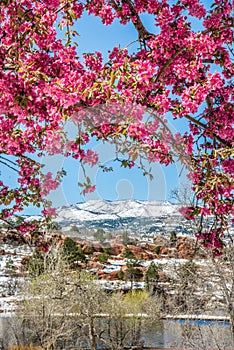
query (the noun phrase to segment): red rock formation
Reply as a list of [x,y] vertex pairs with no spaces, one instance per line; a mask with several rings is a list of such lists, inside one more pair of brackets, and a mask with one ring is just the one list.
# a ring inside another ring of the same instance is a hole
[[108,275],[107,279],[108,277],[108,280],[114,281],[112,280],[118,280],[119,279],[118,276],[119,271],[114,271],[109,274]]
[[116,243],[115,244],[112,242],[111,241],[111,246],[110,244],[112,251],[114,257],[115,255],[115,257],[120,254],[122,253],[125,248],[126,247],[122,244]]
[[144,249],[151,252],[154,252],[157,247],[157,245],[155,244],[151,244],[147,243],[144,245]]
[[94,258],[88,262],[88,268],[101,269],[103,269],[103,265],[96,260],[96,258]]
[[142,247],[131,245],[127,245],[127,246],[132,252],[137,259],[142,259],[142,255],[146,252],[145,251]]
[[168,255],[169,253],[169,248],[165,246],[162,246],[160,251],[160,255]]
[[104,252],[104,248],[102,244],[96,243],[94,243],[92,244],[93,252],[97,252],[101,253]]

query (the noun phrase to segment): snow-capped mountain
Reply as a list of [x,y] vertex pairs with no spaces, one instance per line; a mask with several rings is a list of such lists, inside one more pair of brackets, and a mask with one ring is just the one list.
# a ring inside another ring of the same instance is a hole
[[105,220],[114,220],[130,218],[154,218],[163,216],[178,215],[178,206],[170,203],[166,201],[140,201],[136,200],[114,201],[93,200],[82,203],[80,203],[69,206],[65,206],[58,208],[56,221],[60,223],[69,221],[70,222],[100,221]]
[[114,201],[92,200],[82,203],[78,203],[73,205],[61,207],[57,209],[57,216],[55,221],[64,228],[70,229],[73,225],[80,229],[93,230],[98,228],[102,228],[108,231],[116,230],[115,231],[127,230],[132,233],[136,233],[143,235],[153,231],[155,235],[160,232],[169,232],[173,230],[179,232],[183,232],[185,227],[183,220],[178,210],[178,206],[166,201],[148,201],[132,200]]
[[[127,230],[132,233],[138,233],[142,235],[154,232],[154,234],[175,231],[181,233],[189,233],[190,231],[189,223],[184,219],[182,217],[179,212],[179,206],[166,201],[151,201],[129,200],[114,201],[94,200],[90,200],[90,201],[64,206],[57,208],[57,217],[53,220],[56,222],[63,228],[64,232],[69,231],[75,226],[80,230],[94,230],[100,228],[110,231],[114,230],[116,231]],[[27,218],[27,220],[34,219],[36,218],[32,216]]]

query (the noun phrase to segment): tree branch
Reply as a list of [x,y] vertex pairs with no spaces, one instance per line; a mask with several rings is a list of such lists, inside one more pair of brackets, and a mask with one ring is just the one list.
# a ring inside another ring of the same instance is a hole
[[219,33],[224,30],[229,28],[233,28],[234,24],[234,19],[230,18],[231,22],[230,25],[225,25],[222,27],[219,28],[215,27],[217,28],[212,28],[212,27],[200,32],[200,34],[205,34],[210,33],[214,32],[212,31],[215,30],[215,33]]
[[16,172],[20,171],[19,170],[13,167],[7,163],[1,160],[0,159],[0,163],[1,163],[11,169],[15,171]]
[[143,41],[146,40],[152,36],[153,34],[147,31],[141,20],[139,15],[135,9],[131,1],[132,0],[123,0],[123,3],[126,3],[128,6],[131,12],[132,16],[133,16],[137,19],[134,21],[133,20],[133,25],[134,25],[138,33],[138,35],[139,41]]
[[7,220],[4,219],[0,217],[0,220],[7,224],[8,225],[12,228],[15,229],[15,226]]
[[[193,117],[189,115],[185,115],[184,117],[196,125],[201,127],[205,130],[207,126],[203,123],[197,120]],[[221,143],[225,145],[225,146],[232,147],[231,143],[230,143],[226,141],[216,134],[213,133],[213,134],[209,136],[213,139],[214,139],[214,136],[216,140],[217,140]]]
[[10,160],[0,155],[0,159],[2,159],[10,163],[15,166],[19,166],[18,165],[17,163]]
[[[122,0],[123,5],[124,3],[127,4],[131,12],[132,17],[134,17],[137,19],[134,21],[132,21],[133,24],[138,33],[138,37],[139,41],[144,41],[151,37],[153,34],[147,31],[141,20],[139,15],[135,9],[131,1],[132,0]],[[116,4],[115,0],[110,0],[111,4],[117,13],[121,11],[121,7]]]
[[182,47],[172,55],[171,58],[170,57],[162,68],[158,73],[156,77],[153,80],[154,83],[158,82],[159,78],[162,76],[165,71],[173,61],[185,48],[186,47]]

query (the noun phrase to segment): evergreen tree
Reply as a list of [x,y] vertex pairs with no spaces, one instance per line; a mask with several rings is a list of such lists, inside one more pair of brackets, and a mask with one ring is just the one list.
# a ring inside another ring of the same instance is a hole
[[81,247],[78,247],[75,241],[68,237],[67,237],[64,242],[63,247],[63,252],[68,261],[68,262],[70,265],[74,265],[77,261],[86,262],[86,258],[85,255],[82,250]]
[[154,262],[151,262],[151,263],[146,272],[145,279],[146,287],[147,291],[154,291],[155,287],[158,282],[159,278],[158,270]]

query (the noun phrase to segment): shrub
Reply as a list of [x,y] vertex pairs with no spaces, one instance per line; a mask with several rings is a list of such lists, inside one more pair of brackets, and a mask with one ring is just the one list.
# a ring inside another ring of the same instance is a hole
[[29,346],[19,345],[10,345],[8,349],[9,350],[43,350],[42,347],[32,345],[31,343]]
[[91,255],[92,253],[93,255],[93,250],[94,250],[92,246],[87,246],[85,249],[85,254]]
[[113,251],[111,247],[109,246],[108,246],[104,248],[104,252],[109,255],[113,255]]
[[118,273],[118,278],[122,280],[123,278],[124,280],[125,275],[123,271],[121,269]]
[[160,255],[161,248],[162,247],[158,246],[154,249],[154,253],[158,255],[159,253]]
[[132,259],[136,258],[135,257],[135,256],[131,250],[130,248],[126,247],[123,252],[122,255],[123,258]]
[[68,261],[70,265],[72,265],[77,261],[79,261],[86,262],[86,258],[85,255],[82,250],[81,247],[78,247],[75,241],[68,237],[67,237],[64,242],[63,246],[63,250],[65,257]]
[[54,252],[50,251],[47,253],[41,252],[37,249],[36,249],[33,254],[33,255],[29,257],[28,261],[26,266],[29,273],[29,275],[31,278],[35,278],[39,276],[44,273],[45,268],[46,267],[44,266],[49,264],[51,267],[56,264],[57,258],[53,253]]
[[106,263],[108,259],[108,254],[106,254],[105,252],[98,255],[98,261],[103,264],[104,263]]
[[171,244],[174,244],[175,243],[177,239],[177,235],[175,231],[172,231],[170,234],[170,240]]

